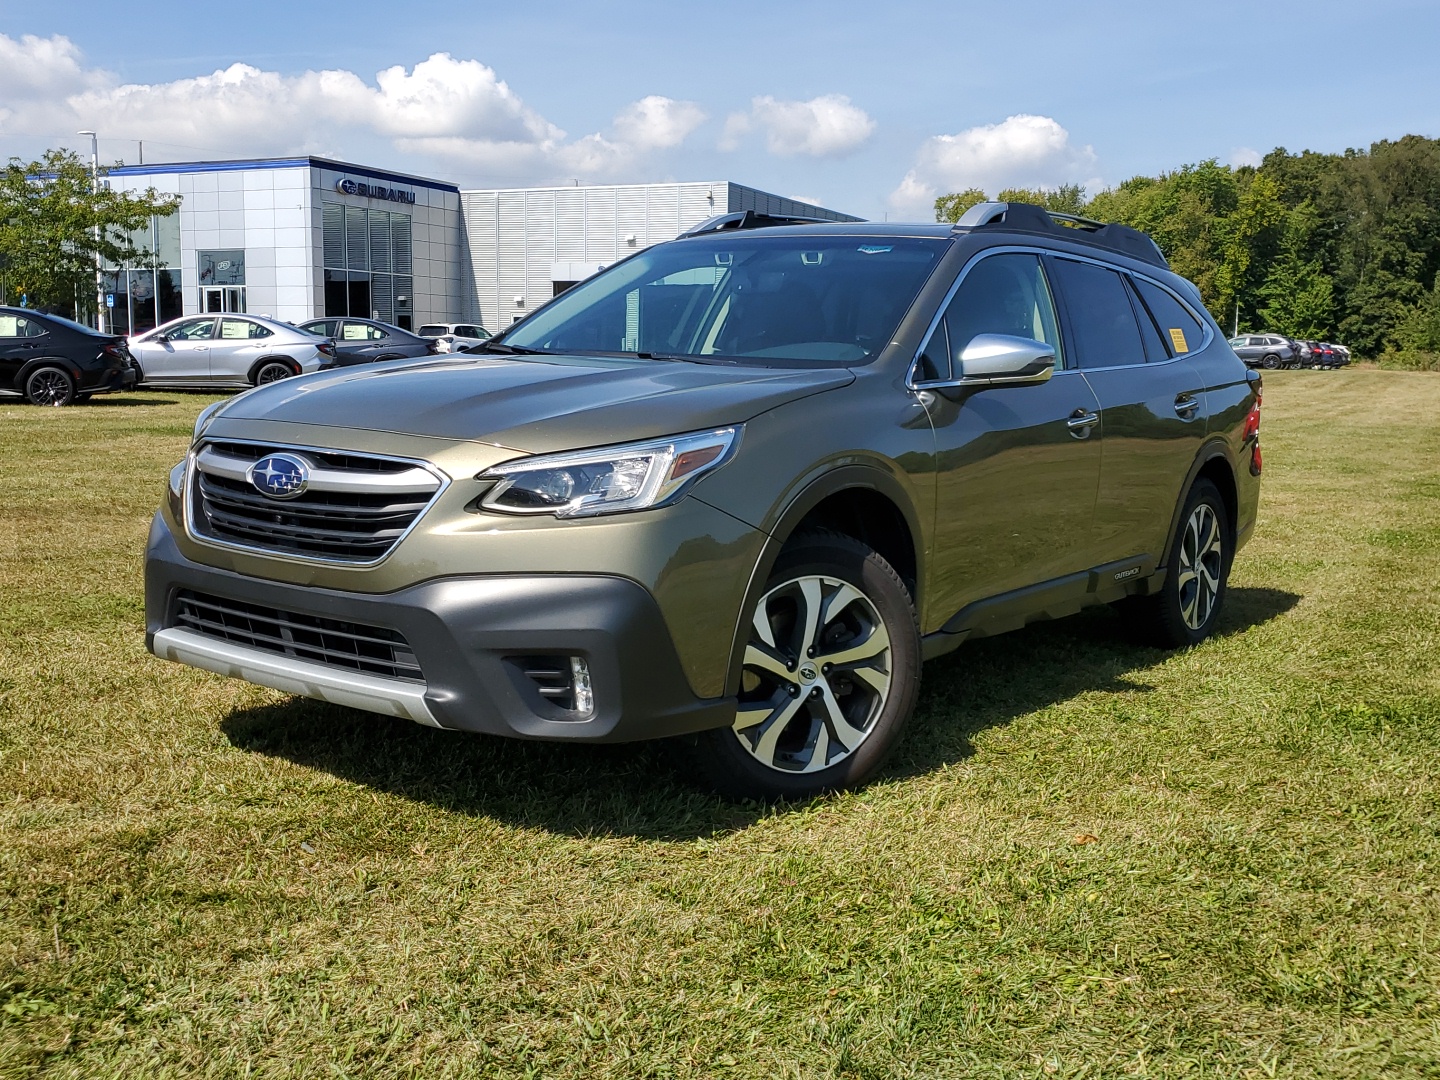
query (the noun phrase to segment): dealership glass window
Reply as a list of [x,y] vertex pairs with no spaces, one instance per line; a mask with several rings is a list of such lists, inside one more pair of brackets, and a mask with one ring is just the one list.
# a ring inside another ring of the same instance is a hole
[[413,322],[412,223],[409,215],[337,203],[323,203],[322,208],[322,245],[325,286],[325,315],[372,318],[410,329]]
[[206,312],[240,313],[245,311],[245,252],[241,249],[197,250],[197,266],[200,290],[200,309]]
[[140,333],[179,317],[183,312],[180,270],[171,268],[180,262],[180,229],[179,214],[164,217],[153,216],[149,224],[131,232],[128,238],[131,247],[142,253],[137,265],[126,267],[106,266],[104,291],[114,296],[114,307],[106,310],[110,329],[119,334]]

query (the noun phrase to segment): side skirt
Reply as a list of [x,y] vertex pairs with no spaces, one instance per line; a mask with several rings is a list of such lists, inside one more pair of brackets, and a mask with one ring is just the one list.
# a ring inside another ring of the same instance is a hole
[[927,660],[948,653],[968,639],[992,636],[1023,628],[1032,623],[1070,616],[1087,607],[1110,603],[1130,595],[1148,595],[1159,586],[1161,578],[1156,572],[1157,557],[1152,555],[1137,555],[971,603],[948,620],[940,630],[922,638],[923,657]]

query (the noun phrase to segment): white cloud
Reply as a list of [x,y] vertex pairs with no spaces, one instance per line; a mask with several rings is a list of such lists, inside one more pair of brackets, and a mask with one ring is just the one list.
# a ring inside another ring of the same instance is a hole
[[681,101],[657,95],[651,95],[629,105],[614,118],[613,127],[619,139],[633,146],[641,148],[667,148],[679,145],[707,118],[705,113],[695,102]]
[[1232,150],[1230,157],[1230,165],[1237,168],[1245,166],[1258,167],[1263,163],[1263,155],[1257,150],[1247,147],[1240,147]]
[[754,130],[764,130],[769,151],[780,156],[805,155],[817,157],[834,157],[853,152],[866,142],[874,131],[877,124],[865,111],[853,105],[847,95],[829,94],[806,101],[782,101],[768,95],[753,98],[749,113],[735,113],[728,116],[720,144],[722,150],[736,150],[745,135]]
[[314,153],[354,156],[377,153],[377,144],[432,159],[435,168],[466,166],[476,181],[497,178],[523,182],[557,177],[612,178],[630,173],[649,151],[677,146],[705,117],[697,105],[652,95],[624,108],[616,118],[614,139],[597,133],[576,140],[525,103],[490,66],[439,52],[409,68],[394,65],[377,73],[371,82],[348,70],[327,70],[285,75],[238,63],[206,75],[160,83],[122,83],[105,70],[86,67],[80,50],[64,36],[11,38],[0,33],[0,70],[6,71],[6,91],[0,109],[0,135],[71,131],[99,125],[103,139],[143,139],[149,143],[202,149],[210,156],[249,156]]
[[1092,175],[1096,160],[1093,147],[1073,145],[1067,130],[1052,118],[1023,114],[1009,117],[1001,123],[978,126],[953,135],[934,136],[921,144],[914,166],[890,196],[891,206],[900,213],[930,218],[935,197],[943,193],[978,187],[992,195],[1006,187],[1051,188]]

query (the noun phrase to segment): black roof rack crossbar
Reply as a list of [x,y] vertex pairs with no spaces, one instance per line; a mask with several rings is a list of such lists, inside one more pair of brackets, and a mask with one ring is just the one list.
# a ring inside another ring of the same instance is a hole
[[1026,203],[983,202],[968,208],[952,228],[953,233],[964,233],[989,226],[1002,225],[1012,229],[1053,234],[1072,230],[1082,233],[1074,239],[1104,247],[1139,260],[1168,269],[1168,262],[1156,243],[1148,234],[1119,223],[1105,223],[1062,212],[1049,211],[1042,207]]
[[1054,220],[1066,223],[1087,231],[1096,231],[1106,227],[1106,223],[1069,213],[1047,210],[1048,215]]
[[802,224],[819,224],[826,223],[827,219],[803,216],[789,216],[765,214],[750,210],[745,210],[713,216],[681,234],[678,238],[686,238],[721,231],[751,229]]

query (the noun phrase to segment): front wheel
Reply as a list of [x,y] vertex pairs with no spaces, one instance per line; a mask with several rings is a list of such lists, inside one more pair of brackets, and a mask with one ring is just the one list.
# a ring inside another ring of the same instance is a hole
[[1166,649],[1196,645],[1212,633],[1224,599],[1232,555],[1228,511],[1217,487],[1207,479],[1197,480],[1187,498],[1165,568],[1167,574],[1158,594],[1127,599],[1121,606],[1128,611],[1141,638]]
[[852,537],[826,531],[798,536],[781,554],[760,598],[746,615],[749,637],[744,652],[738,712],[733,727],[701,733],[692,744],[701,773],[722,795],[765,800],[809,797],[825,791],[858,785],[873,775],[894,745],[916,702],[921,664],[918,622],[909,591],[886,559]]

